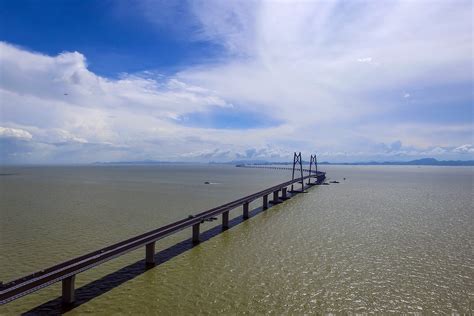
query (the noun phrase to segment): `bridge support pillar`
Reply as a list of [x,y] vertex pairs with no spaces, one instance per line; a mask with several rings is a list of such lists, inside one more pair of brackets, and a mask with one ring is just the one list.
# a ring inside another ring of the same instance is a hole
[[75,275],[66,278],[62,280],[62,300],[64,304],[69,305],[74,303],[75,299]]
[[224,230],[229,228],[229,211],[227,211],[222,213],[222,229]]
[[151,266],[155,265],[155,242],[151,242],[153,243],[146,244],[146,254],[145,258],[146,264],[147,266]]
[[325,179],[325,175],[317,177],[316,185],[317,184],[319,185],[323,183]]
[[279,203],[279,192],[278,190],[273,192],[273,197],[272,204],[276,204]]
[[262,208],[264,210],[268,209],[268,195],[264,195],[263,197],[263,201]]
[[280,198],[284,199],[282,200],[287,199],[287,187],[283,187],[285,188],[282,188],[282,197]]
[[244,220],[249,218],[249,203],[247,202],[243,204],[243,218]]
[[199,223],[192,225],[192,242],[195,243],[195,244],[200,242],[199,236],[200,234],[200,223]]

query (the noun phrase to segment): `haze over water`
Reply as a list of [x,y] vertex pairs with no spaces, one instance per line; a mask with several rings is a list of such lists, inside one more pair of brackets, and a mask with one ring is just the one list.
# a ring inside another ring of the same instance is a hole
[[[101,314],[239,314],[371,313],[471,313],[474,308],[474,264],[473,167],[416,167],[324,166],[329,178],[341,183],[315,187],[236,226],[72,310],[70,314],[94,313]],[[0,179],[0,280],[5,282],[135,235],[254,192],[288,179],[291,172],[214,165],[174,166],[3,167]],[[61,287],[57,284],[0,307],[0,314],[16,314],[27,311],[59,295]],[[144,248],[81,274],[76,277],[78,287],[144,258]],[[156,243],[160,250],[191,236],[190,229]],[[206,229],[220,224],[220,220],[205,224]],[[241,208],[231,211],[231,217],[241,215]],[[251,206],[261,206],[259,200]]]

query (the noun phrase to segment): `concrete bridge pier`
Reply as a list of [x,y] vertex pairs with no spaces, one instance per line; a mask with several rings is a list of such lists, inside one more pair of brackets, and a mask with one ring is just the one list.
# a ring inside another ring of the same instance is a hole
[[323,183],[325,179],[325,175],[321,175],[323,176],[319,176],[315,179],[317,179],[316,182],[317,185],[319,185]]
[[275,191],[273,193],[273,199],[271,203],[274,204],[276,204],[280,203],[279,198],[279,190]]
[[249,203],[247,202],[243,204],[243,218],[244,220],[249,218]]
[[264,210],[268,209],[268,195],[263,195],[263,202],[262,209]]
[[200,242],[199,235],[200,237],[200,223],[197,223],[192,226],[192,241],[195,245],[196,244]]
[[146,254],[145,259],[147,267],[148,266],[154,266],[155,264],[155,256],[154,258],[155,252],[155,242],[150,242],[152,243],[146,244]]
[[227,211],[222,213],[222,229],[225,230],[229,228],[229,211]]
[[75,275],[66,278],[62,280],[62,298],[63,304],[68,305],[70,305],[74,303],[75,299]]
[[281,199],[285,200],[286,198],[287,200],[287,187],[283,187],[285,188],[282,188],[282,195]]

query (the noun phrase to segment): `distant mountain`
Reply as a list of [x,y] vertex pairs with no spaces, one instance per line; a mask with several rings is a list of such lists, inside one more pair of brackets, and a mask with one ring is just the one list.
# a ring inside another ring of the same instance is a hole
[[[404,161],[394,161],[378,162],[374,161],[366,162],[353,162],[333,163],[325,161],[323,162],[318,162],[318,165],[415,165],[419,166],[423,165],[430,166],[474,166],[474,160],[469,160],[463,161],[459,160],[453,161],[454,160],[446,161],[440,161],[434,158],[424,158],[420,159],[403,162]],[[226,162],[223,164],[248,165],[292,165],[292,162],[272,162],[260,160],[234,160],[236,161]],[[310,164],[306,161],[303,161],[303,164]]]
[[444,161],[440,161],[434,158],[424,158],[415,160],[403,162],[374,162],[376,161],[368,162],[358,162],[338,163],[322,162],[318,164],[323,165],[415,165],[419,166],[423,165],[430,166],[474,166],[474,160],[470,160],[464,161],[459,160],[453,161],[454,160]]

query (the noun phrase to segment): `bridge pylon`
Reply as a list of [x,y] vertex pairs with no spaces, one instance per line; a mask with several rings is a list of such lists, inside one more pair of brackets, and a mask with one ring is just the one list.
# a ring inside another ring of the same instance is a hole
[[[300,175],[301,177],[301,182],[300,182],[302,187],[301,192],[304,192],[304,180],[302,163],[302,159],[301,152],[298,153],[294,152],[294,156],[292,172],[292,180],[296,179],[295,178],[296,165],[299,164]],[[294,188],[292,183],[291,188],[291,192],[294,192]]]
[[[309,175],[313,174],[311,173],[314,172],[317,176],[317,160],[316,153],[315,155],[311,155],[309,169]],[[308,185],[311,185],[311,178],[312,177],[308,178]],[[315,170],[313,171],[312,169],[313,163],[315,167]]]

